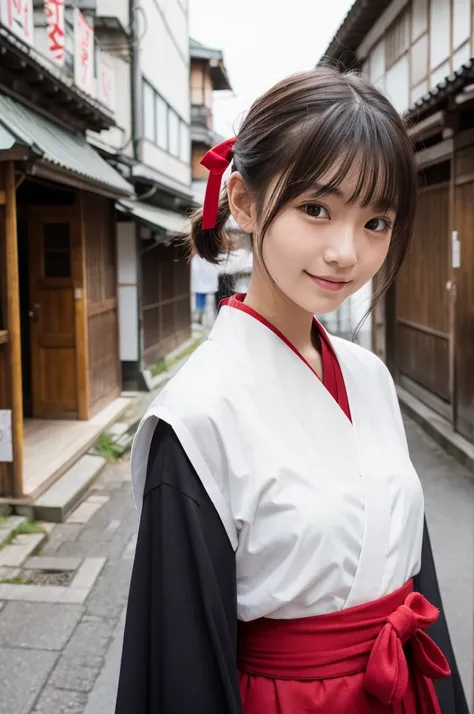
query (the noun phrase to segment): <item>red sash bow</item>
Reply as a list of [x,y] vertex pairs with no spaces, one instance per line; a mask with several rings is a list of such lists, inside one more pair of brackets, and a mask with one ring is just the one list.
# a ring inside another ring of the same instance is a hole
[[414,665],[422,676],[416,676],[417,689],[423,714],[438,714],[440,710],[431,682],[427,680],[449,676],[450,670],[447,662],[441,650],[423,630],[435,623],[439,615],[438,610],[419,593],[414,592],[408,595],[404,603],[389,615],[372,648],[365,673],[364,687],[384,704],[394,704],[402,700],[408,685],[409,673],[407,657],[403,648],[409,641],[412,649]]

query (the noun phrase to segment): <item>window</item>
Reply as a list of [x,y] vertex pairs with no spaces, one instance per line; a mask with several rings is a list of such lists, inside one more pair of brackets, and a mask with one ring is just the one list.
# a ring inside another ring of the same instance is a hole
[[412,41],[416,40],[421,35],[427,31],[428,27],[428,0],[413,0],[412,5]]
[[370,81],[374,83],[385,75],[385,44],[383,38],[372,50],[370,56],[369,70],[370,74],[369,75]]
[[424,33],[419,40],[412,45],[411,52],[411,87],[415,86],[421,82],[422,80],[426,78],[428,71],[428,35]]
[[155,142],[155,94],[154,90],[149,83],[143,80],[143,136],[150,141]]
[[408,12],[404,11],[394,22],[388,30],[386,36],[386,67],[389,68],[401,57],[402,57],[409,48],[409,19]]
[[70,228],[69,223],[45,223],[43,229],[44,278],[67,278],[71,276],[70,234]]
[[185,163],[189,164],[191,151],[190,140],[190,132],[188,124],[182,120],[178,114],[173,110],[148,81],[143,78],[142,82],[143,116],[143,137],[174,156]]
[[189,126],[181,121],[180,152],[180,159],[185,163],[190,164],[190,156],[191,144]]
[[434,69],[449,58],[451,49],[451,32],[447,29],[451,27],[451,3],[440,0],[432,0],[430,4],[430,69]]
[[174,156],[179,157],[180,153],[179,146],[180,140],[180,136],[179,119],[176,113],[170,108],[168,114],[169,143],[169,152]]
[[166,150],[168,149],[168,107],[165,101],[156,93],[156,138],[158,146]]
[[[470,0],[456,0],[453,4],[453,48],[456,49],[466,41],[468,40],[471,34],[471,4]],[[458,69],[459,65],[454,65],[453,69]]]

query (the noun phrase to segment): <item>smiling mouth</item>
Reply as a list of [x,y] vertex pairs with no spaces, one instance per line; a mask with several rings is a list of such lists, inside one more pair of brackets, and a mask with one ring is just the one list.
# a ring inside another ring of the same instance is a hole
[[353,281],[343,281],[331,278],[315,276],[305,271],[308,276],[312,279],[312,281],[325,290],[332,292],[336,292],[341,290],[348,284]]

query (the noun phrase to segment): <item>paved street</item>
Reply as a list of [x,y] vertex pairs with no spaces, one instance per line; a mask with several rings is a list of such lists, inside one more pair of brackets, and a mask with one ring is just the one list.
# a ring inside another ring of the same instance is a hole
[[[127,460],[106,468],[87,503],[66,523],[55,527],[40,555],[86,563],[96,570],[89,583],[90,591],[82,604],[58,604],[50,602],[3,601],[0,607],[0,714],[113,714],[124,616],[137,522],[130,495]],[[417,426],[407,421],[412,454],[425,488],[427,513],[448,618],[464,682],[472,702],[474,570],[474,481],[470,481],[466,471],[431,442]]]

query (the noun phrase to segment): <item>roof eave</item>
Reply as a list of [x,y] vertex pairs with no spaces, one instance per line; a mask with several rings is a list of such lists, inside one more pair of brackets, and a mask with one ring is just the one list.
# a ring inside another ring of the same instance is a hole
[[106,197],[114,199],[125,198],[132,198],[135,194],[132,186],[128,189],[106,184],[89,177],[70,171],[44,159],[39,159],[26,166],[26,173],[30,175],[61,182],[74,188],[91,191],[92,190]]
[[[52,94],[58,96],[61,92],[68,101],[64,104],[70,113],[72,106],[76,114],[88,128],[99,131],[115,126],[115,116],[102,103],[88,95],[77,87],[72,80],[67,81],[65,77],[61,75],[61,71],[48,63],[46,58],[41,58],[34,48],[29,47],[6,28],[1,25],[0,30],[0,47],[2,51],[2,63],[5,70],[10,71],[5,63],[5,59],[8,55],[26,69],[34,70],[40,80],[41,92],[44,93],[47,83],[51,90]],[[32,93],[40,91],[32,83],[25,82],[30,88]]]
[[214,65],[214,67],[211,63],[210,69],[212,82],[214,91],[232,91],[232,89],[228,75],[227,70],[223,62],[219,62]]
[[322,59],[326,58],[330,59],[337,60],[346,52],[355,52],[374,23],[382,14],[393,0],[355,0],[335,34],[325,52]]
[[414,122],[418,121],[425,116],[440,107],[442,103],[459,94],[474,78],[474,57],[453,74],[449,76],[418,100],[413,106],[409,108],[405,114],[405,118],[410,122]]

